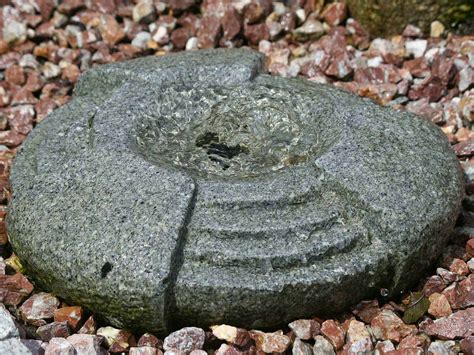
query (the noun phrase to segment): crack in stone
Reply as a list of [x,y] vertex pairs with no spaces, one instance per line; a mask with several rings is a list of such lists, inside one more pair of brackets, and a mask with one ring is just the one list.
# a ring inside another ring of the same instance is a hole
[[88,118],[87,122],[88,132],[88,144],[90,148],[94,148],[95,142],[94,126],[94,122],[95,116],[97,112],[97,108]]
[[170,331],[170,329],[174,329],[174,321],[173,316],[175,316],[177,312],[175,289],[177,278],[184,262],[184,250],[186,243],[189,230],[188,227],[195,209],[198,191],[198,185],[194,178],[193,180],[194,187],[185,215],[182,226],[179,230],[177,243],[171,257],[170,268],[170,273],[165,282],[167,284],[164,297],[164,327],[166,331]]

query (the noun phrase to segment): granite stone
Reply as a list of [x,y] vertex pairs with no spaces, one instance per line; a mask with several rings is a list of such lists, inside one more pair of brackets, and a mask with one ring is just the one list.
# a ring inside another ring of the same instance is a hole
[[440,128],[410,113],[394,111],[336,88],[307,81],[270,76],[264,72],[262,55],[249,49],[217,49],[143,58],[98,67],[85,73],[78,83],[72,102],[52,112],[29,136],[16,157],[11,176],[13,193],[8,216],[8,232],[14,249],[37,284],[69,302],[92,309],[113,325],[163,334],[184,325],[204,326],[222,323],[246,327],[271,327],[314,315],[333,314],[385,288],[394,296],[417,281],[439,255],[457,218],[463,193],[462,175],[456,158]]

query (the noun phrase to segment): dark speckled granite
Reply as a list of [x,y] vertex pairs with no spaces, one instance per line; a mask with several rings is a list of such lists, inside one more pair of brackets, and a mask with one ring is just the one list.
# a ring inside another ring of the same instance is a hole
[[[81,304],[104,316],[113,325],[164,333],[178,325],[206,325],[223,322],[248,327],[274,326],[301,317],[334,313],[386,287],[393,295],[415,283],[440,253],[456,220],[462,195],[462,178],[458,163],[441,131],[430,123],[411,114],[393,111],[335,88],[299,80],[272,77],[262,73],[260,54],[246,49],[203,51],[145,58],[100,67],[86,73],[79,82],[72,102],[50,114],[30,135],[17,156],[11,177],[13,192],[7,226],[14,249],[38,284],[74,304]],[[240,157],[206,161],[209,151],[199,151],[192,161],[173,137],[191,140],[198,131],[213,130],[242,145],[230,146]],[[240,131],[249,129],[260,133],[255,136]],[[273,126],[272,117],[278,120],[284,126]],[[293,145],[290,153],[285,154],[286,144]],[[236,121],[227,126],[227,119]]]

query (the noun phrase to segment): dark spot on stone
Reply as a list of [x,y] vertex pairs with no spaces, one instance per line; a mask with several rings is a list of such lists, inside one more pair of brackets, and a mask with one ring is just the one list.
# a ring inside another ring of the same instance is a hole
[[236,156],[242,153],[245,153],[245,148],[241,146],[238,144],[234,146],[228,146],[225,144],[215,143],[211,143],[208,149],[207,150],[207,154],[210,155],[216,155],[220,156],[224,158],[231,159]]
[[101,278],[105,278],[112,269],[112,264],[109,262],[105,262],[101,269]]
[[214,142],[219,142],[219,138],[217,134],[212,132],[205,132],[205,133],[198,136],[195,143],[197,147],[204,147]]
[[220,143],[220,139],[217,133],[211,132],[205,132],[197,137],[195,141],[196,146],[201,148],[206,149],[206,153],[209,157],[210,160],[219,164],[222,165],[223,170],[227,169],[231,166],[217,157],[219,157],[227,159],[231,159],[238,155],[242,153],[248,153],[248,149],[245,147],[239,144],[232,146],[230,146],[224,143]]

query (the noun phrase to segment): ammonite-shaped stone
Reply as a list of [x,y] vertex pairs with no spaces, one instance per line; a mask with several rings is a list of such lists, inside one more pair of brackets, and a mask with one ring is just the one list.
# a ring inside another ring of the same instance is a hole
[[31,133],[18,155],[11,178],[13,193],[8,222],[10,236],[14,249],[38,284],[72,303],[87,306],[115,325],[164,332],[182,324],[203,325],[226,323],[249,327],[275,326],[297,318],[334,313],[386,287],[393,295],[414,283],[439,255],[458,214],[463,186],[458,163],[441,131],[430,123],[411,114],[393,111],[338,89],[301,80],[275,77],[263,73],[261,54],[245,49],[189,52],[161,57],[150,57],[100,67],[84,74],[70,103],[55,111]]

